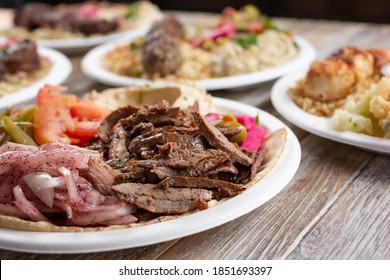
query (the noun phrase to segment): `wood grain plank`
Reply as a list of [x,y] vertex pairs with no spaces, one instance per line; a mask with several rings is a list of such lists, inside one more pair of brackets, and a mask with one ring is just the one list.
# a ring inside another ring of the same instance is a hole
[[249,214],[225,225],[206,232],[181,239],[165,253],[161,255],[161,259],[278,259],[282,257],[284,253],[300,234],[305,227],[313,220],[328,202],[332,200],[339,190],[361,173],[361,169],[368,164],[374,155],[355,148],[310,135],[302,141],[303,153],[302,162],[297,174],[292,181],[282,192],[267,203]]
[[268,103],[263,104],[262,110],[263,109],[267,112],[273,115],[289,127],[294,133],[300,142],[301,141],[305,138],[303,137],[305,137],[309,135],[309,134],[307,131],[303,130],[298,127],[294,125],[286,119],[280,115],[272,105],[270,101],[266,102]]
[[143,247],[129,249],[95,253],[75,254],[37,254],[17,252],[6,250],[0,250],[0,255],[2,260],[43,260],[50,259],[57,260],[66,259],[64,260],[72,259],[76,260],[93,259],[101,259],[124,260],[150,260],[158,258],[162,254],[172,246],[176,241],[171,241]]
[[390,194],[390,177],[387,170],[390,166],[390,158],[383,156],[377,156],[367,167],[358,178],[346,186],[342,193],[319,221],[307,232],[303,238],[286,258],[291,259],[390,259],[390,204],[389,200]]

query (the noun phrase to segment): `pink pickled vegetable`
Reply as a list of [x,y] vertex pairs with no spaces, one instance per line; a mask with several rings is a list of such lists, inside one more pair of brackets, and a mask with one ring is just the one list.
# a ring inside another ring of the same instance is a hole
[[78,9],[77,14],[78,17],[88,19],[92,19],[97,17],[97,8],[92,6],[93,7],[85,7]]
[[234,34],[236,29],[233,23],[228,20],[222,20],[217,27],[217,28],[209,30],[205,30],[201,35],[200,37],[196,38],[195,38],[189,43],[194,47],[200,47],[203,43],[204,41],[209,40],[215,40],[221,37],[230,37]]
[[243,142],[241,143],[240,147],[247,150],[249,153],[253,153],[258,151],[260,148],[267,132],[268,131],[264,128],[256,125],[252,125],[252,127],[248,130],[247,131],[247,136]]
[[255,123],[256,119],[257,118],[243,115],[234,115],[234,116],[238,122],[244,126],[247,130],[248,131],[252,128]]
[[205,118],[212,123],[219,119],[221,115],[222,114],[214,113],[210,113],[206,115],[205,114]]
[[16,39],[12,37],[10,37],[0,40],[0,49],[5,49],[12,45],[12,44],[16,43],[17,40]]
[[215,40],[220,37],[230,37],[235,31],[235,27],[233,23],[227,20],[222,20],[224,21],[221,21],[216,29],[212,30],[205,31],[203,35],[204,35],[204,37],[214,40]]

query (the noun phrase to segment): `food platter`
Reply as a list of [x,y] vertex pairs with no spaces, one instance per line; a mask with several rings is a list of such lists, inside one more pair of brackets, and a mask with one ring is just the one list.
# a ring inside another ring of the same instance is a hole
[[284,127],[287,131],[287,139],[285,148],[277,165],[266,177],[241,194],[205,210],[170,220],[148,225],[132,228],[100,232],[59,233],[18,231],[0,228],[0,247],[6,249],[20,251],[42,253],[82,253],[115,250],[149,245],[191,235],[220,225],[246,214],[265,203],[282,190],[291,180],[298,168],[301,156],[301,151],[299,143],[296,137],[288,127],[275,117],[263,111],[247,105],[219,98],[215,98],[216,111],[224,113],[243,114],[254,116],[259,115],[262,124],[271,132]]
[[[28,3],[20,9],[7,13],[4,21],[0,22],[0,32],[7,37],[15,37],[19,39],[28,39],[36,41],[39,46],[53,48],[68,53],[78,53],[109,41],[127,36],[140,29],[147,28],[156,20],[162,17],[162,14],[158,7],[146,1],[129,4],[116,4],[105,2],[98,3],[90,2],[75,4],[69,4],[48,5],[40,3]],[[40,19],[32,19],[31,11],[36,11],[32,14],[43,14]],[[106,24],[100,24],[94,23],[94,20],[107,20]],[[117,23],[117,27],[112,27],[112,22]],[[103,25],[109,31],[101,29]],[[46,14],[52,14],[48,18]],[[79,26],[83,26],[82,31]]]
[[295,125],[309,132],[328,139],[358,147],[365,150],[376,152],[382,154],[390,155],[390,140],[371,136],[348,131],[342,132],[332,130],[330,124],[330,118],[316,116],[305,112],[298,107],[288,95],[288,90],[295,85],[298,80],[304,77],[306,71],[299,71],[301,72],[294,73],[279,79],[274,85],[271,92],[271,101],[275,108],[282,116]]
[[24,88],[16,92],[12,93],[0,98],[0,109],[27,101],[33,99],[37,93],[39,88],[41,88],[44,84],[49,83],[54,85],[58,85],[65,81],[71,72],[72,68],[72,64],[66,56],[59,52],[55,50],[48,48],[43,47],[39,47],[38,50],[39,55],[46,58],[50,61],[51,65],[51,69],[43,78]]
[[[316,58],[316,52],[314,47],[306,40],[298,36],[294,36],[294,40],[299,49],[298,55],[293,59],[281,65],[263,70],[245,74],[209,79],[197,80],[198,84],[208,90],[217,90],[238,88],[253,85],[272,80],[305,67],[311,63]],[[160,84],[164,82],[160,81],[155,81],[119,75],[106,70],[103,66],[102,59],[106,54],[118,45],[128,44],[146,32],[139,31],[124,39],[108,43],[97,47],[88,52],[81,62],[82,71],[90,78],[103,83],[113,86],[142,86],[148,84]]]

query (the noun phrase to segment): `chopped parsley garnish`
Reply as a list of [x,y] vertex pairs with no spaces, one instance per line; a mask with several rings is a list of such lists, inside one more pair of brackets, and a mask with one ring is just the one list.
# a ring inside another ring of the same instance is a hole
[[134,20],[136,18],[137,14],[138,7],[137,3],[134,3],[130,5],[128,9],[127,14],[125,16],[126,19],[130,20]]
[[258,113],[255,119],[255,124],[258,126],[260,126],[260,117]]
[[129,46],[131,50],[139,50],[140,49],[140,45],[134,42],[131,42]]
[[254,33],[250,33],[236,38],[235,40],[240,46],[244,48],[244,49],[250,47],[248,46],[253,45],[257,43],[257,35]]
[[135,71],[131,71],[129,74],[129,76],[134,77],[140,77],[141,76],[141,72],[139,71],[133,70]]

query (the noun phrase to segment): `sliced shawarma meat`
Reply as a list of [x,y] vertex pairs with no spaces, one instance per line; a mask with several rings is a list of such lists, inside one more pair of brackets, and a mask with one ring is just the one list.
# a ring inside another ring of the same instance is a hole
[[166,143],[172,143],[180,149],[206,149],[208,145],[204,138],[205,137],[203,137],[199,135],[183,134],[175,132],[165,132],[164,135],[164,139]]
[[109,136],[113,127],[118,121],[131,115],[137,112],[139,109],[135,107],[131,106],[126,106],[116,110],[107,116],[103,122],[101,124],[98,130],[98,135],[101,140],[105,143],[109,142],[110,139]]
[[140,123],[145,122],[151,122],[154,126],[173,125],[175,122],[176,118],[180,111],[180,108],[170,108],[168,101],[163,101],[157,104],[142,107],[139,111],[121,120],[121,122],[126,129],[131,128]]
[[254,162],[251,167],[249,174],[249,179],[247,180],[252,181],[254,179],[264,159],[263,151],[261,150],[259,150],[256,155]]
[[164,189],[156,187],[156,185],[152,184],[125,183],[123,184],[113,186],[112,189],[119,199],[135,204],[138,207],[153,213],[180,214],[196,210],[202,210],[208,207],[207,201],[212,200],[212,192],[201,189],[177,188],[172,188]]
[[123,172],[118,172],[115,177],[115,183],[117,184],[122,183],[128,181],[143,181],[141,180],[145,178],[145,172],[149,171],[148,170],[142,167],[138,167],[134,166],[135,167],[129,168],[129,171],[122,173]]
[[108,165],[103,161],[99,161],[92,157],[90,157],[88,163],[88,176],[96,189],[101,193],[105,195],[113,195],[111,188],[115,181],[116,172]]
[[195,121],[199,127],[202,135],[204,136],[211,145],[227,153],[236,161],[244,165],[248,166],[252,164],[253,160],[246,155],[232,144],[221,132],[206,119],[198,112],[193,112],[193,114]]
[[192,177],[201,176],[210,178],[215,179],[226,178],[230,179],[226,181],[232,181],[237,173],[238,175],[238,170],[233,164],[227,163],[223,163],[209,171],[204,171],[194,168],[183,168],[179,169],[173,168],[166,166],[157,166],[151,169],[150,168],[150,172],[157,175],[158,179],[162,180],[169,177],[178,176],[183,176]]
[[201,115],[197,112],[180,110],[176,108],[170,108],[166,100],[155,105],[143,106],[134,113],[116,122],[115,129],[110,128],[108,137],[111,144],[98,141],[106,155],[110,154],[107,164],[116,171],[114,178],[114,184],[110,189],[121,199],[134,204],[139,208],[153,214],[178,214],[206,208],[208,200],[226,197],[232,197],[242,192],[251,175],[256,174],[262,162],[260,154],[249,154],[239,148],[228,140],[224,134],[228,137],[242,131],[236,128],[219,130]]
[[213,175],[220,173],[225,173],[238,174],[239,171],[238,170],[233,164],[229,163],[224,163],[226,164],[221,164],[219,165],[215,168],[209,171],[205,174],[206,176]]
[[174,176],[178,176],[178,173],[180,173],[176,170],[166,166],[157,166],[159,167],[155,167],[150,170],[152,173],[156,174],[159,179],[162,180],[169,177]]
[[153,124],[149,123],[140,123],[133,127],[131,131],[127,132],[127,134],[126,136],[131,139],[139,135],[152,134],[156,132],[155,128],[154,128]]
[[112,136],[111,142],[109,145],[109,151],[108,158],[111,159],[118,159],[125,158],[129,157],[129,152],[127,148],[126,132],[120,124],[115,130],[115,131]]
[[210,149],[206,150],[210,156],[210,157],[204,159],[199,162],[195,170],[198,171],[195,176],[198,176],[203,175],[204,177],[204,173],[208,172],[218,167],[219,165],[224,163],[230,160],[229,155],[224,152],[220,150]]
[[186,187],[200,189],[217,189],[220,196],[227,197],[231,197],[236,195],[243,191],[243,185],[236,184],[220,180],[217,180],[200,177],[186,177],[175,176],[171,177],[165,179],[158,184],[158,187],[164,188],[173,187]]
[[179,169],[186,169],[186,173],[190,176],[198,176],[203,174],[217,167],[221,164],[229,160],[229,156],[222,151],[210,149],[208,150],[188,150],[190,149],[182,150],[178,149],[172,152],[169,157],[164,158],[150,159],[141,159],[129,160],[121,166],[123,171],[125,166],[127,166],[126,170],[130,170],[135,167],[141,167],[146,168],[150,170],[156,167],[160,167],[162,166]]
[[187,126],[163,126],[165,127],[160,127],[156,128],[157,133],[158,132],[162,132],[166,133],[168,132],[184,134],[194,134],[198,133],[199,129],[197,127]]
[[132,153],[137,155],[141,155],[143,159],[144,158],[151,158],[143,156],[147,153],[144,153],[152,150],[152,155],[154,155],[153,151],[156,147],[157,145],[162,144],[163,144],[164,137],[162,133],[156,133],[158,134],[150,135],[139,135],[132,139],[128,146],[128,150]]

